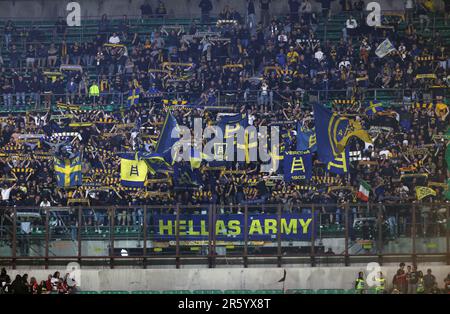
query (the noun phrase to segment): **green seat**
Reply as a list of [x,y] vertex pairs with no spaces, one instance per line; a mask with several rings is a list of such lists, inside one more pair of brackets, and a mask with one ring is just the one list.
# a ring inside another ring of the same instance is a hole
[[139,290],[135,291],[132,291],[131,294],[160,294],[161,292],[157,290]]
[[268,289],[263,289],[261,290],[257,290],[253,293],[258,294],[283,294],[283,291],[280,289],[275,290],[274,288],[274,290]]
[[348,289],[350,290],[345,290],[346,292],[346,294],[357,294],[357,293],[356,289]]
[[223,293],[222,290],[195,290],[194,289],[193,294],[221,294]]
[[77,294],[99,294],[99,292],[97,291],[81,291],[77,292]]
[[290,294],[315,294],[315,291],[312,289],[289,289],[285,291],[287,292],[285,293]]
[[224,293],[227,294],[250,294],[254,292],[251,290],[224,290]]
[[118,290],[104,290],[106,291],[101,291],[101,294],[129,294],[129,292],[128,291]]
[[189,290],[166,290],[161,293],[165,294],[191,294],[191,291]]
[[345,290],[343,289],[319,289],[315,292],[318,294],[345,294]]

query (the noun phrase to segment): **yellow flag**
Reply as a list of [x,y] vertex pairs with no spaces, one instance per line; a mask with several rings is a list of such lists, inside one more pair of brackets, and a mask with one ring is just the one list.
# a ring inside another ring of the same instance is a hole
[[418,200],[422,200],[425,197],[430,196],[428,195],[436,196],[436,191],[428,187],[421,186],[417,186],[415,189],[416,191],[416,195]]
[[148,167],[145,160],[132,159],[125,158],[121,158],[121,183],[123,186],[136,187],[143,187],[145,181],[147,177]]

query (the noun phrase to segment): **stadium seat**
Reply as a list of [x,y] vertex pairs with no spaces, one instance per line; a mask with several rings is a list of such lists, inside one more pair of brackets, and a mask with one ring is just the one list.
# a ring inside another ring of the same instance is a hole
[[315,290],[311,289],[289,289],[285,291],[287,292],[285,293],[290,294],[315,294]]
[[135,291],[132,291],[131,294],[160,294],[161,292],[157,290],[139,290]]
[[195,290],[194,289],[193,294],[221,294],[223,293],[222,290]]
[[101,294],[129,294],[129,291],[119,290],[104,290],[106,291],[101,291]]

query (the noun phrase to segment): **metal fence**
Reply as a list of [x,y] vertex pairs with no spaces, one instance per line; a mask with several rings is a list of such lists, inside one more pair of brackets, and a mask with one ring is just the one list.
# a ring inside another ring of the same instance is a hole
[[361,261],[376,261],[381,264],[388,261],[436,261],[450,263],[450,207],[449,203],[361,204],[301,204],[290,207],[281,204],[222,206],[217,205],[177,206],[125,206],[91,207],[87,205],[68,207],[2,207],[0,231],[0,263],[14,267],[21,264],[41,264],[46,267],[55,262],[69,261],[114,266],[123,264],[154,265],[173,265],[177,268],[185,264],[205,264],[212,267],[228,264],[249,265],[260,263],[278,265],[297,263],[308,264],[312,266],[334,264],[348,265]]
[[[129,92],[115,91],[102,92],[97,96],[92,96],[84,91],[60,94],[54,93],[4,93],[0,95],[0,111],[7,112],[14,112],[26,110],[46,110],[58,103],[87,106],[99,109],[103,106],[108,106],[112,109],[122,108],[128,106],[128,100]],[[186,92],[161,92],[157,94],[141,93],[141,104],[166,100],[178,100],[180,106],[185,101],[185,106],[198,108],[219,109],[234,108],[246,104],[262,106],[273,109],[281,107],[288,101],[282,98],[278,92],[271,92],[267,95],[262,95],[259,89],[248,89],[246,90],[230,90],[218,91],[206,97],[202,97],[202,93]],[[382,101],[388,99],[387,103],[394,106],[416,102],[431,102],[437,100],[430,94],[425,98],[409,97],[405,95],[414,95],[419,89],[414,90],[406,89],[384,89],[368,88],[360,92],[356,99],[354,93],[348,94],[348,90],[324,90],[306,91],[300,94],[295,100],[302,104],[315,103],[327,103],[336,99],[354,99],[361,102],[377,99]],[[448,97],[449,88],[445,88],[444,99]]]

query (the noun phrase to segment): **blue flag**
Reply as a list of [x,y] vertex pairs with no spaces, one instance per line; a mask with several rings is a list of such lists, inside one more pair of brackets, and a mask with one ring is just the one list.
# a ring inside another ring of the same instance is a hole
[[291,147],[293,143],[293,140],[294,138],[292,133],[291,130],[287,130],[283,128],[282,127],[280,134],[283,143],[282,143],[286,150],[291,150]]
[[318,156],[319,160],[325,163],[332,161],[343,152],[351,137],[355,136],[368,143],[373,143],[368,133],[362,129],[360,122],[337,114],[332,112],[321,105],[316,104],[312,107],[314,108],[314,113]]
[[135,105],[139,104],[140,92],[140,88],[136,88],[131,90],[130,89],[129,94],[127,100],[127,106],[130,107],[134,105]]
[[171,165],[165,161],[163,157],[160,155],[156,153],[150,153],[142,151],[138,152],[138,157],[146,162],[148,167],[148,171],[153,175],[157,173],[161,173],[165,174],[169,173],[173,173],[173,170]]
[[[156,148],[156,152],[159,156],[163,157],[166,162],[172,165],[174,161],[172,157],[171,151],[172,147],[179,139],[179,133],[178,126],[177,122],[175,118],[169,110],[167,114]],[[173,130],[173,135],[172,133]]]
[[57,177],[57,185],[60,187],[65,187],[80,186],[82,183],[82,170],[80,154],[76,154],[75,158],[69,159],[60,159],[55,157],[54,162],[54,167],[55,173]]
[[346,149],[338,156],[332,161],[329,162],[326,166],[326,171],[337,174],[341,175],[347,173],[348,173],[349,163],[349,149],[347,146]]
[[239,125],[245,128],[249,125],[248,123],[248,119],[247,114],[235,114],[233,115],[227,115],[221,116],[218,125],[221,128],[225,139],[225,132],[228,128],[230,133],[232,129],[236,129]]
[[317,150],[317,145],[315,129],[305,129],[300,125],[302,124],[298,123],[297,128],[297,150],[303,151],[304,150],[309,150],[312,152],[316,152]]
[[286,151],[284,155],[283,163],[284,175],[284,181],[289,182],[295,180],[303,180],[310,179],[312,175],[312,161],[311,152],[308,150],[304,151]]
[[179,188],[187,188],[201,185],[201,175],[199,169],[192,169],[190,163],[186,162],[178,162],[174,164],[174,185]]
[[382,103],[376,100],[368,102],[365,108],[365,112],[368,116],[372,116],[378,112],[384,111],[384,109]]
[[[221,129],[223,134],[224,144],[226,144],[228,138],[234,137],[233,143],[236,145],[235,150],[242,149],[246,150],[249,147],[245,144],[242,146],[237,145],[237,133],[241,126],[243,130],[249,126],[247,114],[236,114],[230,115],[221,116],[219,121],[217,125]],[[223,151],[226,151],[226,145],[223,146]],[[218,162],[222,164],[222,162]]]

